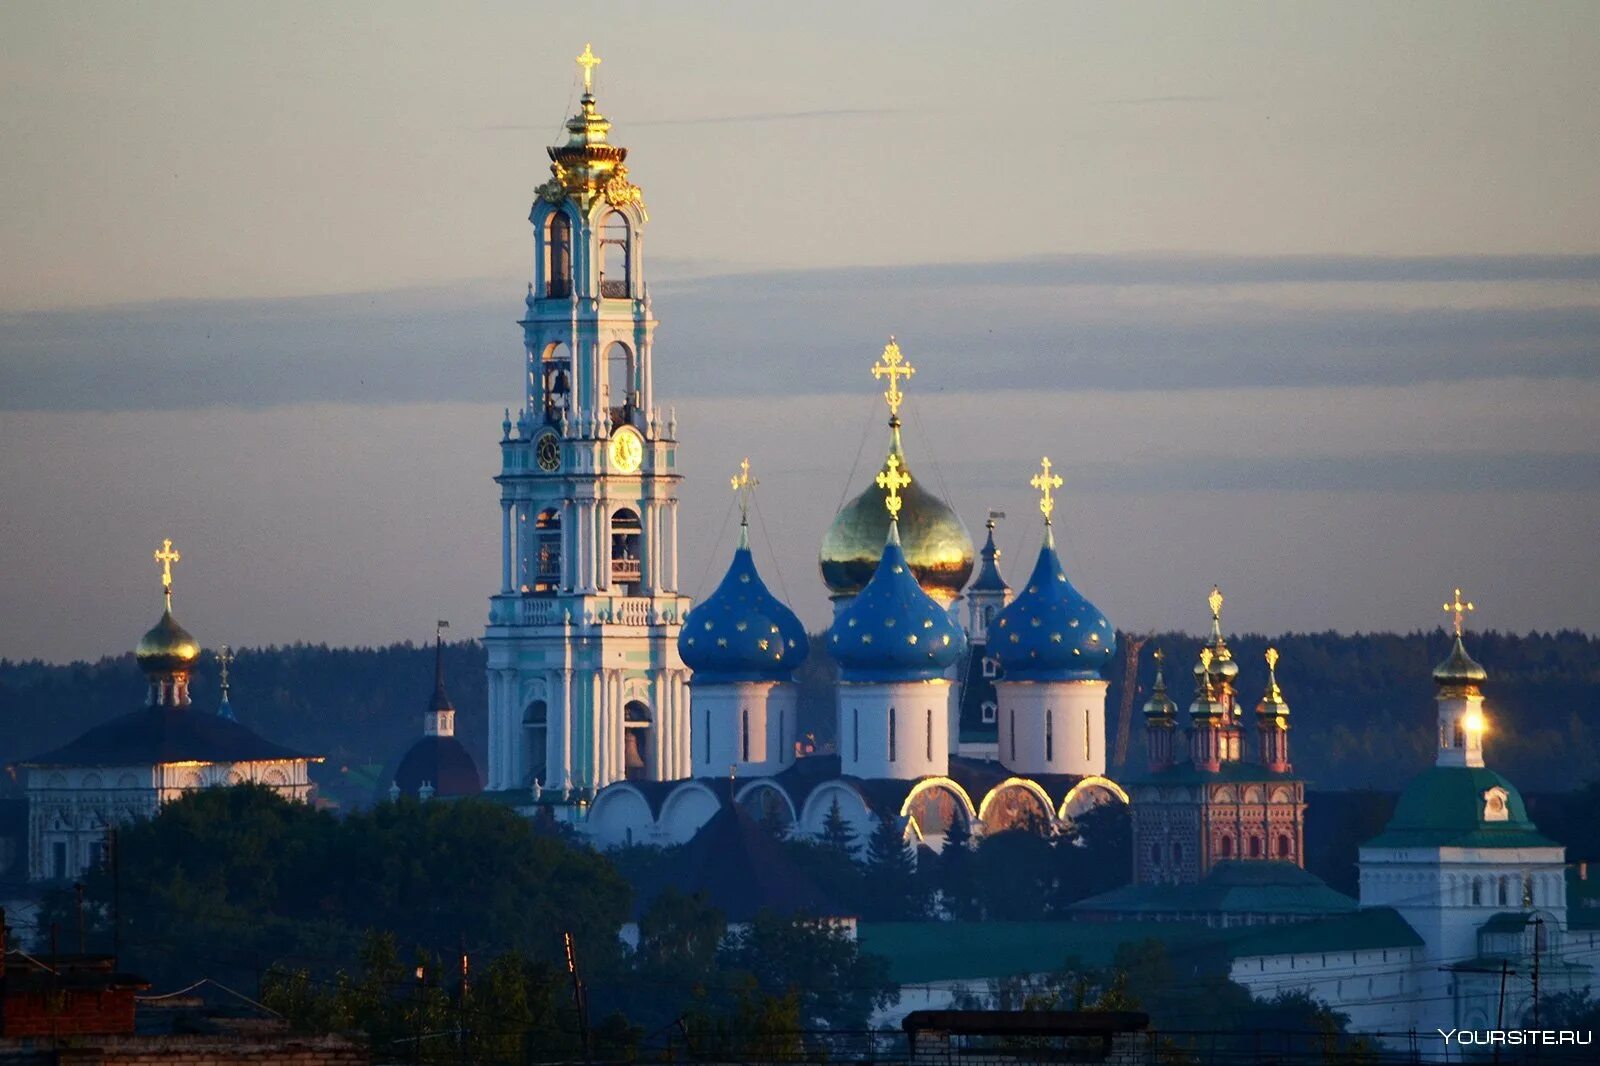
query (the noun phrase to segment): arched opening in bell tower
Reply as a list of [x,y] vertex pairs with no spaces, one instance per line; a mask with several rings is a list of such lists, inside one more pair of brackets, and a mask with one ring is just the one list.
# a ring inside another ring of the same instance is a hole
[[638,595],[642,576],[642,526],[638,513],[628,508],[621,508],[613,514],[611,520],[611,581],[626,595]]
[[606,215],[602,223],[600,247],[601,270],[600,295],[606,298],[628,298],[631,294],[629,279],[629,245],[630,229],[627,217],[620,212],[612,211]]
[[604,405],[607,409],[612,427],[629,423],[634,409],[638,406],[638,398],[635,386],[636,374],[634,354],[628,346],[620,341],[607,346],[604,363]]
[[558,423],[562,415],[571,409],[571,362],[569,349],[563,343],[556,343],[547,347],[543,354],[541,362],[542,388],[545,421],[550,424]]
[[570,296],[572,289],[572,234],[571,221],[563,211],[557,210],[550,215],[545,228],[545,296],[552,298],[564,298]]
[[535,551],[533,593],[551,593],[559,590],[562,576],[562,542],[561,515],[556,509],[545,509],[539,513],[535,521]]
[[624,707],[625,759],[625,778],[631,781],[648,780],[650,762],[653,750],[654,737],[653,724],[650,709],[642,702],[636,700],[627,702]]
[[530,786],[537,780],[542,786],[550,784],[546,770],[547,756],[547,736],[548,714],[546,701],[536,700],[528,704],[523,715],[522,748],[523,785]]

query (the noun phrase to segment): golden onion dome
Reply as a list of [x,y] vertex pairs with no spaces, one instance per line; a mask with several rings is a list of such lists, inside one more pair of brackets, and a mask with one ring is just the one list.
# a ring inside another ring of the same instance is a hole
[[[923,486],[915,476],[899,493],[902,504],[898,519],[901,546],[911,570],[921,588],[943,606],[947,606],[961,594],[971,576],[975,561],[975,547],[969,531],[953,508]],[[888,492],[874,481],[839,511],[823,539],[820,554],[821,575],[833,598],[853,596],[866,586],[875,573],[889,532],[890,516],[884,502]],[[898,418],[891,420],[892,441],[889,454],[901,458],[901,469],[905,469]]]
[[169,598],[167,606],[160,620],[141,637],[135,652],[138,663],[147,672],[167,672],[190,669],[198,659],[201,649],[197,642],[173,617]]
[[1434,668],[1432,675],[1437,686],[1447,688],[1474,688],[1487,680],[1487,670],[1468,655],[1459,633],[1455,637],[1449,656]]

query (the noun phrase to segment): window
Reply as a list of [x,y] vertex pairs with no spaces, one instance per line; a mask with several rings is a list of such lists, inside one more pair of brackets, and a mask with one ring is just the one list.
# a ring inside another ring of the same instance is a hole
[[1219,855],[1223,858],[1231,858],[1233,855],[1233,837],[1224,835],[1219,841]]
[[1045,754],[1047,762],[1053,761],[1054,755],[1054,748],[1053,711],[1047,711],[1045,723]]
[[1281,859],[1286,859],[1290,857],[1292,848],[1291,841],[1287,834],[1280,834],[1277,838],[1277,857]]
[[1085,707],[1084,714],[1084,757],[1086,761],[1092,760],[1092,739],[1090,710]]
[[1501,876],[1498,883],[1498,904],[1502,906],[1508,905],[1509,901],[1509,889],[1508,880],[1505,876]]
[[559,511],[552,509],[545,509],[535,518],[534,543],[533,579],[530,590],[528,582],[524,581],[524,591],[553,592],[558,589],[562,576],[562,540],[561,517]]
[[997,677],[999,672],[997,659],[989,657],[984,657],[981,664],[983,677],[991,679]]
[[981,706],[981,719],[984,724],[994,724],[997,720],[997,708],[995,702],[984,702]]
[[1173,843],[1171,847],[1172,858],[1172,862],[1175,868],[1183,862],[1184,850],[1181,843]]
[[704,715],[704,722],[705,740],[704,747],[705,759],[709,771],[712,755],[712,749],[711,714],[708,708]]
[[572,289],[571,222],[565,213],[559,210],[551,214],[546,227],[546,297],[561,298],[570,296]]
[[925,760],[931,763],[933,759],[933,712],[930,707],[926,712],[926,743]]
[[858,762],[860,761],[859,708],[854,708],[853,712],[852,727],[853,759]]
[[1153,843],[1150,846],[1150,862],[1152,866],[1160,866],[1160,849],[1159,844]]
[[548,706],[544,700],[534,700],[526,706],[523,718],[523,785],[532,785],[535,780],[542,786],[549,784],[547,768]]
[[600,296],[610,298],[626,298],[630,296],[629,273],[629,225],[626,217],[619,212],[613,211],[606,216],[601,230],[601,269]]
[[891,764],[897,760],[897,721],[896,708],[890,707],[888,713],[888,760]]
[[785,742],[786,731],[785,718],[785,711],[780,709],[779,713],[778,746],[778,752],[780,765],[786,761],[786,750],[787,746]]
[[1471,887],[1471,903],[1475,906],[1482,906],[1482,884],[1481,879],[1474,878]]
[[1524,874],[1523,879],[1522,904],[1525,907],[1531,907],[1534,903],[1534,885],[1531,875]]
[[1017,756],[1015,709],[1013,708],[1009,713],[1009,738],[1010,758],[1014,761]]
[[741,759],[745,762],[750,762],[750,722],[748,709],[744,709],[742,713],[741,734]]
[[629,594],[636,594],[638,585],[642,579],[641,544],[642,540],[642,526],[638,513],[631,509],[623,507],[611,516],[611,580]]
[[1249,837],[1249,854],[1251,858],[1260,858],[1262,855],[1262,841],[1260,837],[1254,836]]

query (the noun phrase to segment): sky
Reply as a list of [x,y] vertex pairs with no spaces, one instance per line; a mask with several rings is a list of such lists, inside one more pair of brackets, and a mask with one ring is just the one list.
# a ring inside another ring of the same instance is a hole
[[1047,453],[1066,479],[1056,527],[1073,580],[1125,630],[1203,627],[1211,582],[1223,585],[1230,628],[1259,632],[1430,628],[1454,585],[1478,602],[1477,625],[1506,629],[1600,628],[1600,209],[1600,4],[1404,4],[391,4],[8,4],[0,12],[0,438],[0,657],[85,658],[125,651],[160,610],[152,551],[166,535],[179,544],[178,614],[205,644],[374,643],[426,636],[442,616],[464,637],[481,626],[499,571],[495,469],[501,409],[519,401],[520,310],[533,252],[527,209],[579,87],[572,57],[593,41],[598,96],[651,211],[644,260],[657,314],[656,391],[680,413],[685,591],[709,593],[732,545],[726,475],[748,454],[761,479],[758,563],[810,623],[828,613],[814,554],[838,502],[861,490],[885,440],[871,366],[891,332],[918,368],[906,417],[911,463],[979,530],[986,508],[1008,511],[999,538],[1014,579],[1030,564],[1041,534],[1027,480]]

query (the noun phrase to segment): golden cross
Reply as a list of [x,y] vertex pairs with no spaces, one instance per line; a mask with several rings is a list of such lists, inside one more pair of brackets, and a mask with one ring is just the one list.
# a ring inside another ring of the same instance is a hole
[[893,521],[897,519],[903,503],[898,493],[912,482],[910,475],[902,469],[899,457],[891,453],[887,460],[885,470],[876,475],[876,484],[887,491],[885,505]]
[[1443,610],[1453,615],[1454,634],[1459,637],[1463,631],[1463,624],[1466,613],[1475,610],[1475,605],[1470,602],[1463,602],[1460,588],[1455,588],[1453,600],[1443,605]]
[[904,378],[909,379],[915,372],[915,367],[905,360],[892,335],[882,354],[881,361],[870,368],[873,376],[880,379],[887,377],[890,385],[883,395],[893,416],[897,416],[904,394],[900,387],[900,379]]
[[1214,622],[1220,622],[1220,611],[1224,602],[1224,597],[1217,585],[1214,585],[1208,597],[1208,601],[1213,617]]
[[1270,672],[1275,672],[1275,667],[1280,657],[1276,647],[1270,647],[1266,650],[1265,657]]
[[164,590],[170,595],[172,585],[172,564],[180,561],[181,557],[180,553],[172,549],[172,542],[169,537],[163,541],[162,548],[154,552],[154,559],[163,566],[162,582]]
[[1041,460],[1041,473],[1034,476],[1028,484],[1041,491],[1040,509],[1047,524],[1050,524],[1055,502],[1052,496],[1052,490],[1063,486],[1063,479],[1058,475],[1051,475],[1051,461],[1044,456]]
[[739,474],[730,478],[731,486],[738,496],[741,513],[741,524],[748,524],[748,512],[754,488],[759,485],[759,481],[750,474],[750,460],[746,457],[741,461]]
[[215,656],[220,666],[220,687],[225,693],[229,686],[228,674],[230,665],[236,658],[228,645],[224,644]]
[[590,44],[586,42],[584,53],[576,58],[576,62],[583,68],[585,94],[592,92],[592,69],[603,61],[593,54]]

